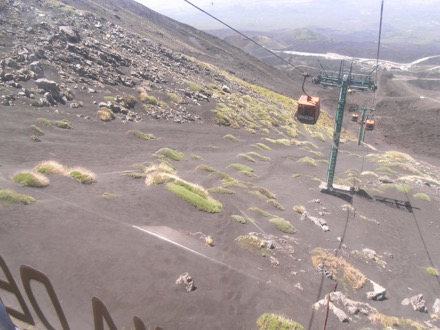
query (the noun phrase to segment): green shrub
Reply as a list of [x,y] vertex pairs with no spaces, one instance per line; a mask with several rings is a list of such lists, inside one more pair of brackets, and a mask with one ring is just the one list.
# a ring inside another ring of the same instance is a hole
[[434,276],[439,276],[439,272],[437,271],[438,270],[432,267],[427,267],[425,270],[427,274]]
[[10,189],[1,189],[0,187],[0,202],[1,202],[6,205],[15,204],[22,204],[27,205],[35,203],[36,201],[34,198],[28,195],[22,194]]
[[248,222],[255,222],[255,220],[251,218],[240,216],[242,215],[232,215],[231,217],[236,221],[242,224],[246,224]]
[[199,92],[203,90],[203,87],[195,82],[190,81],[186,81],[186,84],[192,91]]
[[126,133],[129,134],[130,134],[140,139],[149,140],[156,139],[155,135],[154,134],[150,134],[144,133],[138,130],[130,130]]
[[123,176],[127,176],[136,179],[146,178],[147,175],[145,173],[141,173],[132,171],[125,171],[120,174]]
[[67,120],[65,119],[61,119],[63,120],[58,120],[53,122],[53,126],[54,125],[60,128],[65,129],[72,129],[73,127],[71,123]]
[[250,209],[249,207],[249,211],[257,213],[265,217],[271,217],[274,215],[272,215],[268,212],[261,209],[255,207],[251,207]]
[[288,221],[282,218],[277,217],[269,220],[269,222],[270,222],[276,225],[279,230],[283,232],[288,234],[292,234],[296,232],[296,231],[293,225]]
[[143,98],[143,103],[151,105],[158,105],[159,103],[158,99],[157,98],[153,96],[148,96],[147,94],[147,96]]
[[92,172],[84,168],[80,167],[76,167],[68,170],[69,176],[81,183],[84,184],[90,184],[96,181],[96,175]]
[[174,102],[179,104],[183,102],[182,98],[178,95],[174,93],[170,92],[166,94],[168,99]]
[[184,186],[173,182],[170,182],[166,184],[167,189],[174,193],[198,209],[198,210],[210,213],[218,213],[222,208],[222,204],[218,201],[208,196],[205,198],[200,195],[201,194],[196,193],[192,190],[188,189],[188,186]]
[[41,141],[40,137],[36,135],[32,135],[31,138],[32,141],[37,142],[41,142]]
[[239,157],[248,161],[251,162],[255,163],[256,162],[255,159],[253,159],[250,155],[246,154],[242,154],[242,153],[236,156]]
[[32,125],[30,126],[34,134],[35,135],[39,136],[43,136],[44,134],[44,132],[38,127],[34,125]]
[[212,193],[229,194],[235,194],[235,192],[229,189],[222,187],[213,187],[215,188],[210,188],[209,187],[208,192]]
[[234,142],[239,142],[240,140],[238,138],[231,134],[228,134],[226,135],[222,138],[228,139]]
[[247,166],[243,164],[238,163],[235,163],[228,165],[227,168],[233,168],[241,172],[250,172],[248,173],[255,171],[252,168]]
[[23,172],[16,173],[12,178],[12,180],[16,183],[18,183],[24,186],[41,188],[46,186],[49,185],[49,179],[45,176],[43,174],[30,171],[21,171]]
[[270,250],[265,247],[265,245],[264,241],[256,236],[252,235],[242,235],[238,237],[235,240],[239,246],[251,252],[256,253],[260,252],[262,256],[270,256],[271,252]]
[[50,120],[43,118],[38,118],[36,121],[40,124],[47,127],[53,127],[53,126]]
[[65,166],[54,160],[47,160],[49,161],[44,161],[40,162],[35,166],[34,170],[37,172],[46,174],[49,173],[60,174],[64,175],[65,174],[67,169]]
[[271,148],[263,143],[257,143],[251,146],[261,150],[272,150]]
[[428,194],[422,193],[417,193],[413,195],[414,198],[419,199],[426,201],[431,201],[431,199]]
[[300,163],[304,163],[310,166],[316,166],[317,164],[315,160],[316,159],[314,159],[310,157],[303,157],[301,158],[296,162]]
[[300,205],[295,205],[293,208],[294,211],[300,214],[303,214],[306,210],[306,208],[304,206]]
[[183,159],[184,155],[183,153],[173,149],[169,148],[161,148],[154,154],[158,156],[163,156],[172,160],[179,161]]
[[260,330],[305,330],[304,326],[292,320],[290,320],[280,315],[271,313],[265,313],[258,318],[257,322],[256,322]]
[[110,109],[106,107],[101,107],[97,112],[98,118],[102,121],[107,122],[115,119],[115,116],[111,109]]
[[259,159],[260,160],[265,161],[269,161],[272,160],[268,157],[262,155],[256,152],[248,152],[247,154],[252,157],[255,157]]

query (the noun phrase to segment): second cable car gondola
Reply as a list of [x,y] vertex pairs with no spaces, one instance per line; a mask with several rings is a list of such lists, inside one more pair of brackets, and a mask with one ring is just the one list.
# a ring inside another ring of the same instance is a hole
[[312,125],[316,124],[320,114],[320,101],[319,97],[304,95],[302,95],[298,102],[298,108],[295,116],[299,122],[306,124],[310,124]]

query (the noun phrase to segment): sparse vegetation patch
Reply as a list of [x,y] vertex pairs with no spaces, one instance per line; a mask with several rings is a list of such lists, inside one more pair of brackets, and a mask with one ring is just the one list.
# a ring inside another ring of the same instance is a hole
[[260,254],[264,256],[268,256],[271,254],[271,250],[266,248],[265,245],[264,241],[256,236],[252,235],[244,235],[237,237],[235,240],[239,246],[251,252],[256,253],[262,253]]
[[75,167],[73,168],[68,170],[69,176],[81,183],[84,184],[90,184],[94,182],[96,182],[96,175],[92,172],[89,170],[82,167]]
[[73,126],[68,120],[64,119],[55,121],[51,122],[57,127],[64,129],[72,129],[73,127]]
[[0,202],[5,205],[16,204],[20,204],[27,205],[35,203],[36,201],[34,198],[28,195],[22,194],[10,189],[4,189],[0,188]]
[[269,313],[265,313],[258,318],[257,323],[259,330],[305,330],[304,326],[292,320],[286,318],[278,314]]
[[241,223],[242,224],[246,224],[248,222],[255,222],[255,220],[251,218],[246,217],[239,215],[232,215],[231,217],[237,222]]
[[42,125],[51,128],[49,127],[53,127],[52,122],[50,120],[43,118],[38,118],[36,121]]
[[[358,289],[362,287],[365,283],[367,279],[359,270],[355,268],[350,264],[342,257],[337,257],[333,255],[330,251],[320,248],[316,248],[311,251],[312,257],[312,262],[315,268],[326,269],[331,272],[333,276],[347,282],[353,289]],[[343,273],[342,277],[340,274],[341,270]]]
[[296,231],[293,225],[288,221],[283,218],[277,217],[269,220],[269,222],[273,224],[281,231],[288,234],[292,234],[296,232]]
[[15,174],[12,178],[12,180],[16,183],[18,183],[24,186],[40,188],[45,187],[50,184],[49,183],[49,179],[45,176],[43,174],[31,171],[23,171]]
[[183,159],[184,155],[183,153],[173,149],[169,148],[160,148],[155,154],[155,155],[160,156],[162,156],[172,160],[179,161]]
[[234,142],[239,142],[240,140],[238,138],[231,134],[228,134],[226,135],[222,138],[228,139]]
[[138,130],[130,130],[126,133],[129,134],[130,134],[140,139],[147,140],[157,139],[156,138],[154,134],[150,134],[142,132]]
[[209,196],[207,191],[205,195],[204,191],[190,184],[186,183],[182,181],[177,181],[175,182],[170,182],[166,184],[167,189],[174,193],[198,209],[198,210],[210,213],[218,213],[222,208],[222,204],[218,201]]
[[46,160],[48,161],[43,161],[38,163],[34,168],[35,171],[40,173],[49,174],[47,173],[59,174],[63,175],[67,172],[67,167],[66,167],[60,163],[54,160]]
[[439,276],[439,273],[437,269],[432,267],[427,267],[425,270],[427,274],[434,276]]
[[32,131],[33,131],[34,135],[39,136],[43,136],[44,134],[44,133],[40,128],[35,125],[32,125],[30,126]]

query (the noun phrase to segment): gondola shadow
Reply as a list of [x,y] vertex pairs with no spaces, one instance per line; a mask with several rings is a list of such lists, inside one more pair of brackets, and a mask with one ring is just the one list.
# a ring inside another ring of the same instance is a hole
[[404,201],[380,196],[374,196],[374,200],[387,206],[412,213],[414,209],[420,209],[410,205],[412,204],[408,201]]

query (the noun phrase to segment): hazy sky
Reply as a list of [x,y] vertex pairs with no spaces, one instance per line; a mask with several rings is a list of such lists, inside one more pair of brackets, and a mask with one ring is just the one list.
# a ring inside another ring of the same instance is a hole
[[[239,29],[271,29],[308,26],[329,27],[342,29],[353,28],[362,29],[368,26],[376,26],[379,20],[380,14],[381,0],[366,0],[362,1],[346,0],[189,0],[190,2]],[[397,29],[415,25],[419,28],[426,25],[440,30],[440,0],[384,0],[384,23]],[[224,27],[183,0],[135,0],[149,8],[167,16],[200,29],[216,29]]]

